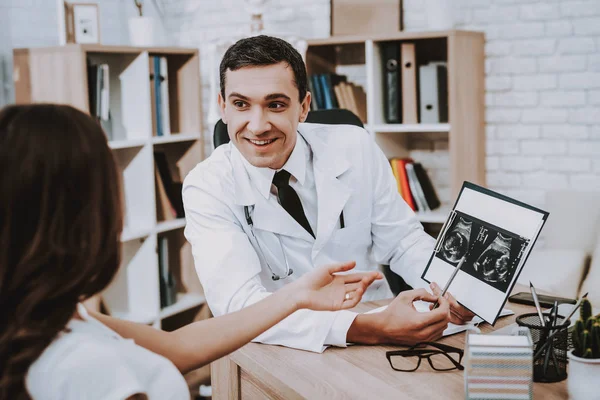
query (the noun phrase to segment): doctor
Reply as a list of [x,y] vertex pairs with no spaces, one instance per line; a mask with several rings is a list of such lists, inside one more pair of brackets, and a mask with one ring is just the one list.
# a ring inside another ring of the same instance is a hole
[[[441,301],[441,307],[428,313],[418,313],[411,304],[416,300],[436,301],[439,287],[432,285],[433,295],[423,288],[426,284],[420,277],[432,252],[434,240],[426,234],[412,211],[397,193],[397,186],[387,160],[364,129],[345,125],[327,125],[303,123],[310,108],[311,95],[308,91],[306,69],[300,54],[284,40],[266,36],[258,36],[238,41],[226,51],[220,66],[221,89],[218,101],[231,141],[219,147],[186,177],[182,188],[187,223],[184,234],[191,244],[196,268],[212,312],[217,315],[233,312],[254,303],[318,266],[349,260],[356,261],[356,271],[374,270],[377,264],[387,264],[417,290],[402,292],[382,313],[361,315],[348,311],[330,312],[298,311],[255,339],[259,342],[321,352],[329,345],[344,347],[349,342],[372,344],[383,343],[407,344],[438,339],[449,322],[463,323],[473,317],[449,295]],[[371,285],[363,298],[369,300],[394,297],[385,281]]]

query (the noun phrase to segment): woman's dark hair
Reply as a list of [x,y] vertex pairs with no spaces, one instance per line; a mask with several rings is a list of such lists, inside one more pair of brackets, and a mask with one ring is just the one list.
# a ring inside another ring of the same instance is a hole
[[29,368],[73,317],[78,303],[102,291],[110,282],[116,273],[120,263],[120,236],[122,229],[122,212],[118,170],[101,127],[91,117],[72,107],[64,105],[30,105],[9,106],[0,111],[0,386],[0,399],[29,399],[24,380]]
[[295,83],[299,92],[299,102],[303,101],[308,90],[306,66],[299,52],[290,44],[284,40],[274,37],[262,35],[252,37],[239,40],[229,48],[224,55],[219,67],[221,96],[225,99],[226,70],[235,71],[244,67],[273,65],[282,62],[287,63],[292,69],[294,75]]

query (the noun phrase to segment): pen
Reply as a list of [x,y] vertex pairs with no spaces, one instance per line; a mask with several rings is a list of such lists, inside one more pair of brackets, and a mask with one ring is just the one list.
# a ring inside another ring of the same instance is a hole
[[[446,293],[450,285],[461,268],[467,257],[467,255],[463,256],[463,257],[460,262],[455,269],[448,280],[439,297],[443,297]],[[439,302],[437,299],[432,308],[432,310],[437,308],[439,306]]]
[[544,317],[540,307],[539,301],[534,287],[530,280],[530,289],[538,315],[540,319],[541,326],[544,327],[546,326]]
[[[587,296],[589,292],[580,297],[580,298],[577,302],[568,316],[564,319],[565,323],[570,320],[570,319],[581,305],[582,300],[587,297]],[[539,348],[534,356],[534,359],[537,359],[543,350],[548,344],[548,340],[544,345]],[[557,330],[551,334],[548,338],[548,339],[552,339],[559,331],[560,330]]]
[[[546,353],[543,365],[543,375],[545,376],[547,372],[548,365],[551,355],[554,365],[555,371],[559,374],[557,363],[557,360],[554,353],[554,338],[550,339],[547,332],[546,334],[547,338],[546,337],[546,342],[550,342],[549,347],[546,351]],[[550,319],[549,321],[550,327],[548,332],[552,333],[556,326],[556,321],[558,317],[558,303],[556,300],[550,312]]]

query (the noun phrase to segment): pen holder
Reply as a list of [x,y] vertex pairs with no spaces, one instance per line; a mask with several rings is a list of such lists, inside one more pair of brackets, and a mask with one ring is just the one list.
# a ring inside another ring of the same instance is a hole
[[[516,319],[517,324],[530,329],[532,340],[534,347],[533,372],[533,380],[536,382],[558,382],[567,378],[567,369],[568,329],[569,323],[563,317],[559,315],[554,328],[547,326],[542,326],[540,319],[537,313],[519,315]],[[548,339],[551,334],[555,334],[552,338]],[[548,341],[551,342],[543,348]],[[544,316],[550,316],[545,313]]]

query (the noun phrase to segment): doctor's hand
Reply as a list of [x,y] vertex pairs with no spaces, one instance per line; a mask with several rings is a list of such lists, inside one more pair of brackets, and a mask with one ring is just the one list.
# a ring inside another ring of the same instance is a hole
[[319,267],[304,275],[292,283],[286,286],[290,291],[291,295],[295,297],[298,308],[306,308],[314,310],[327,311],[334,311],[351,308],[357,305],[361,299],[366,289],[374,280],[383,278],[382,274],[375,271],[363,273],[343,274],[336,273],[348,271],[355,267],[356,262],[349,262]]
[[[468,310],[458,303],[456,299],[448,292],[444,296],[449,303],[450,307],[450,322],[459,325],[463,325],[472,320],[475,314]],[[431,291],[432,289],[434,295],[439,297],[441,294],[441,290],[439,286],[434,282],[430,284]],[[430,308],[433,306],[431,304]]]
[[419,300],[435,302],[438,298],[424,289],[418,289],[401,292],[388,306],[384,311],[371,314],[360,314],[356,317],[347,334],[347,342],[374,344],[395,344],[410,345],[425,341],[434,341],[440,338],[447,327],[450,319],[450,308],[448,300],[440,297],[438,308],[429,312],[418,312],[412,302]]

